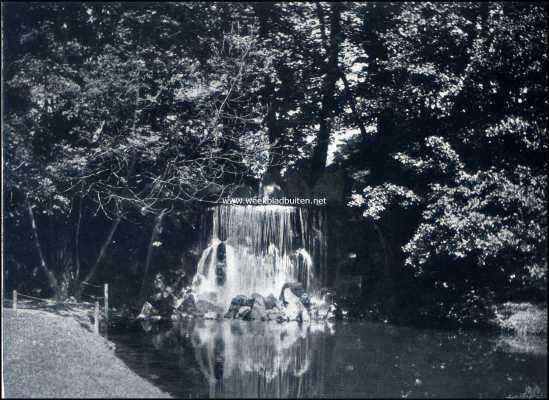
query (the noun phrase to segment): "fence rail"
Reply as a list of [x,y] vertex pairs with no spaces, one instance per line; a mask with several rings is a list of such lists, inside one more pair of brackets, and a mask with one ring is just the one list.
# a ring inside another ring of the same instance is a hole
[[[108,284],[106,283],[102,286],[88,284],[84,283],[89,286],[92,286],[100,288],[103,287],[104,291],[104,296],[83,295],[85,296],[94,300],[95,300],[94,315],[94,324],[93,329],[96,334],[99,334],[99,322],[101,311],[100,313],[99,299],[103,300],[103,309],[104,315],[108,325],[109,316],[108,297]],[[17,312],[18,297],[27,298],[32,300],[44,302],[48,304],[63,304],[65,303],[50,299],[46,299],[28,295],[17,292],[17,290],[13,290],[12,295],[12,310]]]

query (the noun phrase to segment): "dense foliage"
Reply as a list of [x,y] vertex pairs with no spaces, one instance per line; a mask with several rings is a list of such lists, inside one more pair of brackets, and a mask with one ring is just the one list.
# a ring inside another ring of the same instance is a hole
[[[337,215],[352,223],[355,236],[343,247],[359,254],[353,274],[364,275],[373,264],[404,293],[424,293],[397,301],[421,307],[447,301],[441,315],[452,316],[454,304],[471,304],[545,294],[547,266],[547,145],[545,108],[546,12],[544,2],[504,3],[162,3],[11,3],[4,5],[4,196],[6,215],[8,264],[25,266],[23,272],[37,274],[36,264],[49,276],[49,286],[67,295],[60,282],[86,282],[109,261],[110,247],[121,222],[127,231],[149,238],[142,243],[125,242],[126,251],[145,260],[133,273],[146,273],[166,215],[173,232],[193,232],[200,209],[195,206],[232,194],[243,182],[255,186],[266,171],[276,176],[301,175],[304,187],[312,187],[326,170],[344,170],[347,211]],[[94,232],[91,248],[79,254],[79,236],[87,220]],[[383,250],[382,262],[364,254],[366,241]],[[47,229],[63,231],[58,245],[43,239]],[[33,237],[38,256],[17,249],[17,243],[31,243]],[[180,258],[177,247],[169,260]]]

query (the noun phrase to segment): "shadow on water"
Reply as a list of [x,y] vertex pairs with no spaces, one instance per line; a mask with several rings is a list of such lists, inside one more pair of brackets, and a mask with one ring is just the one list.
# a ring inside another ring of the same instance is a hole
[[426,397],[547,397],[547,345],[545,340],[534,341],[528,347],[513,346],[508,337],[492,336],[476,332],[449,332],[418,329],[363,322],[302,325],[295,323],[284,324],[233,320],[215,321],[187,320],[166,328],[154,328],[148,332],[110,334],[108,338],[117,344],[117,355],[139,374],[176,397]]

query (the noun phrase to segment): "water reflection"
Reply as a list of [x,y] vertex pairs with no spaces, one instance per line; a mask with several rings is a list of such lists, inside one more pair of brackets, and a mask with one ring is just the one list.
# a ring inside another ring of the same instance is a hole
[[528,349],[509,345],[505,338],[487,335],[476,332],[452,332],[425,330],[368,323],[346,323],[311,325],[292,323],[285,324],[228,320],[221,321],[185,320],[167,329],[155,327],[137,337],[133,335],[110,335],[117,344],[119,356],[133,369],[176,397],[426,397],[504,397],[525,394],[547,396],[546,340],[530,341]]
[[306,393],[313,393],[316,383],[313,378],[315,374],[310,374],[311,365],[321,357],[319,350],[314,341],[319,335],[333,333],[330,325],[303,325],[296,322],[283,324],[273,323],[247,323],[240,321],[231,321],[227,323],[220,323],[203,321],[194,327],[192,342],[200,368],[210,385],[210,397],[238,396],[253,397],[271,396],[280,397],[301,397]]

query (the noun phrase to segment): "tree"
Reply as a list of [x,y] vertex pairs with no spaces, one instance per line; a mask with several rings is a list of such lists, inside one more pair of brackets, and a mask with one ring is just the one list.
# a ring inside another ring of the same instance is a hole
[[[441,4],[402,4],[398,11],[391,14],[385,31],[378,34],[387,48],[369,79],[383,95],[376,102],[380,107],[377,133],[367,141],[372,148],[367,153],[369,170],[362,193],[357,193],[352,204],[363,207],[365,217],[382,223],[391,221],[391,214],[403,212],[420,217],[411,235],[399,238],[402,260],[430,285],[446,285],[443,291],[462,295],[472,288],[486,286],[504,296],[509,288],[532,287],[532,279],[546,277],[546,209],[546,160],[547,140],[543,131],[543,65],[545,57],[543,6],[538,3],[520,4]],[[392,108],[391,117],[383,110]],[[387,225],[385,229],[394,230],[395,226]]]
[[[206,55],[194,50],[197,44],[165,40],[168,36],[178,34],[182,23],[194,24],[196,14],[209,11],[209,7],[183,4],[164,5],[160,7],[74,4],[56,6],[53,11],[42,5],[30,5],[26,15],[14,4],[12,24],[6,31],[12,67],[5,77],[9,92],[17,98],[16,91],[22,94],[21,106],[8,110],[6,121],[9,193],[25,198],[34,230],[34,240],[44,271],[50,278],[50,287],[59,293],[52,266],[48,267],[42,254],[39,231],[32,210],[38,205],[50,214],[53,200],[64,206],[53,218],[68,218],[73,204],[78,212],[76,232],[80,231],[84,220],[81,215],[82,203],[95,204],[96,210],[112,221],[105,240],[85,274],[81,275],[78,249],[75,256],[76,272],[73,276],[80,283],[75,293],[79,297],[86,283],[91,280],[103,261],[119,225],[131,209],[138,209],[143,214],[164,214],[177,201],[214,202],[234,189],[246,175],[256,175],[258,166],[263,164],[268,143],[255,133],[262,110],[247,93],[256,81],[247,67],[261,62],[261,55],[254,50],[254,27],[246,27],[210,32],[202,25],[203,45],[210,49]],[[24,41],[27,47],[17,50],[15,43]],[[90,30],[99,41],[89,41]]]

